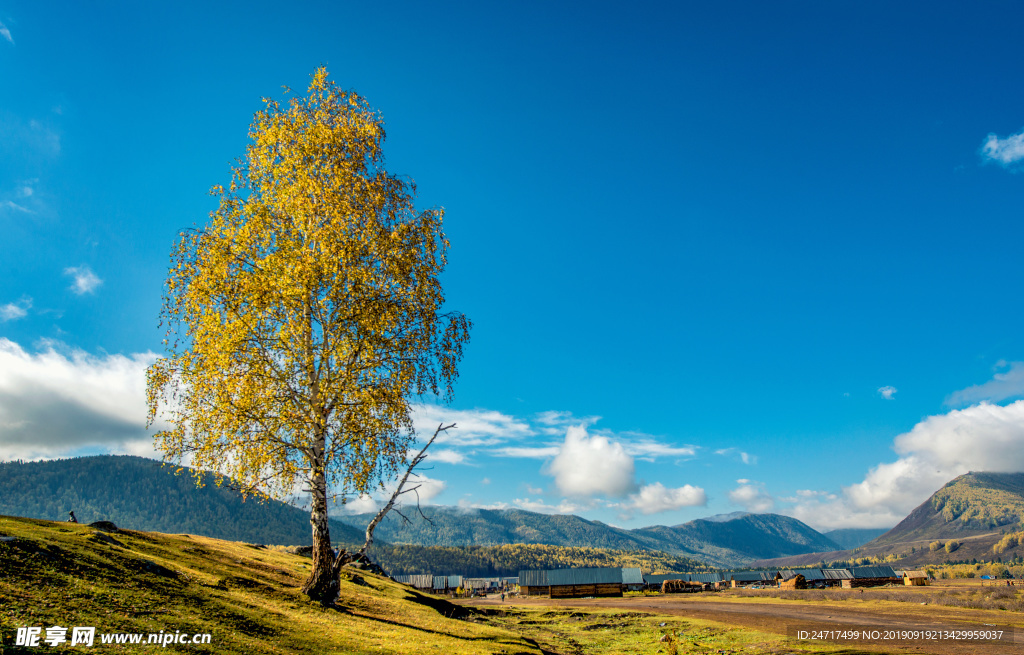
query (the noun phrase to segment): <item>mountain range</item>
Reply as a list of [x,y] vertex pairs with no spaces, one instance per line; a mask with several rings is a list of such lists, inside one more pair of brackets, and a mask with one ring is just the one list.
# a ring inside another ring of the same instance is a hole
[[[106,519],[123,528],[177,534],[184,533],[252,543],[291,545],[308,544],[311,540],[309,512],[275,500],[242,499],[241,494],[225,486],[217,486],[212,475],[204,474],[204,486],[197,488],[192,469],[164,466],[151,459],[132,456],[93,456],[68,459],[30,462],[0,462],[0,514],[65,522],[71,510],[82,524]],[[342,522],[330,520],[331,539],[346,544],[363,544],[363,533]]]
[[[311,541],[308,512],[278,501],[242,500],[241,495],[225,486],[217,487],[208,473],[203,487],[197,488],[190,468],[174,475],[175,467],[164,466],[153,460],[130,456],[97,456],[48,461],[0,463],[0,514],[62,521],[72,509],[81,522],[109,520],[124,528],[172,533],[187,533],[240,541],[285,545],[304,544]],[[444,546],[527,544],[631,550],[652,550],[702,561],[715,566],[741,566],[757,558],[781,557],[816,551],[836,550],[841,546],[797,520],[779,515],[735,513],[671,526],[654,526],[629,530],[571,515],[549,515],[514,509],[506,510],[462,509],[436,506],[423,508],[431,523],[418,518],[408,525],[391,513],[377,529],[376,540],[387,543]],[[331,538],[344,544],[362,544],[364,530],[372,514],[336,516],[331,520]]]
[[[1024,556],[1024,543],[1006,537],[1024,531],[1024,473],[969,472],[950,481],[914,510],[896,526],[861,546],[851,549],[806,554],[783,558],[771,558],[753,562],[759,566],[794,566],[813,565],[823,561],[845,561],[864,558],[897,558],[901,566],[908,567],[952,561],[1009,561]],[[1006,546],[995,550],[994,545],[1002,541]]]
[[[423,544],[441,546],[523,544],[545,544],[561,546],[606,548],[620,550],[653,550],[704,561],[715,566],[740,566],[754,559],[838,549],[839,545],[796,519],[774,514],[743,514],[733,517],[715,517],[695,520],[677,526],[653,526],[635,529],[625,529],[571,515],[547,515],[516,509],[490,510],[434,506],[422,508],[427,521],[418,517],[408,522],[391,513],[376,527],[375,536],[392,544]],[[364,528],[374,515],[368,513],[337,517],[358,528]]]

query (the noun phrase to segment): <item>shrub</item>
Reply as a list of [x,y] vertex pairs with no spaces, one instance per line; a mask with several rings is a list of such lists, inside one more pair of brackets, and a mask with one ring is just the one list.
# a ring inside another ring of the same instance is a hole
[[934,541],[929,544],[929,550],[933,552],[940,550],[944,546],[943,542],[939,541]]
[[993,545],[993,551],[998,554],[1001,554],[1017,546],[1022,540],[1024,533],[1017,532],[1007,534],[998,542]]
[[951,540],[945,544],[945,550],[947,553],[951,553],[957,550],[960,546],[960,542],[955,540]]

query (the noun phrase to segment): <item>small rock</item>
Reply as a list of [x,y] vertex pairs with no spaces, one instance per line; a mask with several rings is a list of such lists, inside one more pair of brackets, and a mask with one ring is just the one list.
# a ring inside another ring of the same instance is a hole
[[165,577],[175,577],[178,575],[173,571],[154,562],[147,560],[143,562],[143,568],[148,572]]
[[112,537],[102,532],[97,531],[92,533],[89,537],[92,540],[120,547],[124,547],[124,544]]

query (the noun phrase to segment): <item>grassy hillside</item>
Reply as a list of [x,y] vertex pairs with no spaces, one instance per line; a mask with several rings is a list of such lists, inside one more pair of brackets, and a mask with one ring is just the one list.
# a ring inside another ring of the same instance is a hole
[[860,547],[839,551],[813,553],[784,558],[762,559],[753,564],[759,566],[805,566],[838,561],[885,561],[901,567],[916,567],[953,562],[1013,562],[1024,556],[1024,542],[1006,536],[1024,530],[1024,473],[976,473],[972,472],[958,477],[945,485],[891,530]]
[[965,537],[998,531],[1024,528],[1024,473],[968,473],[957,478],[948,483],[891,530],[868,545],[876,545],[904,543],[911,541]]
[[464,610],[391,581],[361,572],[345,572],[338,607],[327,609],[306,600],[298,589],[309,568],[308,558],[210,538],[129,531],[103,534],[84,526],[0,516],[0,533],[13,539],[0,541],[0,605],[3,609],[3,653],[14,652],[15,628],[22,626],[94,626],[98,633],[210,633],[209,646],[188,646],[189,652],[254,654],[271,653],[411,653],[425,647],[451,653],[540,652],[524,638],[499,629],[451,618],[465,614]]
[[[73,510],[82,524],[104,519],[129,529],[201,535],[237,541],[274,544],[311,544],[311,531],[308,512],[277,501],[242,500],[240,494],[225,487],[217,487],[209,475],[203,488],[196,488],[192,470],[186,468],[176,476],[173,468],[150,459],[128,456],[97,456],[52,461],[0,463],[0,514],[61,521]],[[363,542],[362,532],[338,521],[331,521],[331,539],[346,544]]]
[[[692,619],[611,609],[585,609],[503,604],[497,609],[462,607],[370,573],[345,568],[339,598],[334,608],[309,602],[298,589],[309,568],[309,559],[277,550],[208,538],[132,531],[98,532],[84,525],[0,516],[0,651],[6,655],[50,651],[45,642],[34,648],[14,646],[18,627],[95,627],[94,647],[64,645],[59,651],[151,652],[156,645],[104,644],[103,635],[119,634],[138,635],[145,644],[149,635],[210,634],[209,644],[170,645],[171,650],[232,655],[288,655],[449,653],[463,655],[591,655],[614,653],[641,655],[675,652],[676,643],[687,652],[710,652],[708,646],[755,655],[794,651],[794,639]],[[699,651],[688,648],[700,641]]]
[[[699,520],[676,526],[658,526],[628,530],[570,515],[550,515],[518,510],[469,510],[445,507],[423,508],[430,522],[417,518],[406,524],[399,516],[390,516],[379,525],[375,534],[391,544],[434,545],[450,547],[471,545],[542,544],[559,546],[601,548],[622,551],[650,550],[702,561],[718,566],[741,566],[757,558],[773,557],[838,548],[835,544],[798,520],[778,515],[742,515],[726,520]],[[361,528],[373,517],[368,514],[337,517]]]

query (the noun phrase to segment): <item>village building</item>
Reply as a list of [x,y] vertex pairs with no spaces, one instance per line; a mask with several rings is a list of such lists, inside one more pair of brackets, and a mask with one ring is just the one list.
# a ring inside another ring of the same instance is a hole
[[851,577],[842,581],[842,588],[854,588],[880,586],[888,584],[904,584],[903,581],[890,566],[870,566],[866,567],[854,567],[849,570]]
[[622,568],[621,571],[623,589],[630,591],[643,591],[645,584],[645,580],[640,568]]
[[433,591],[434,585],[434,576],[430,574],[414,574],[410,575],[397,575],[392,578],[397,582],[409,585],[419,590]]
[[900,572],[903,582],[905,586],[926,586],[928,583],[928,574],[924,571],[910,571],[909,570]]
[[623,593],[623,570],[619,568],[579,568],[553,570],[547,571],[547,577],[550,589],[549,593],[551,598],[612,597],[621,597]]
[[727,580],[730,581],[732,587],[736,588],[757,585],[768,585],[775,586],[775,581],[781,578],[779,572],[775,571],[738,571],[724,574]]
[[829,587],[842,586],[844,580],[851,580],[853,576],[848,569],[822,569],[822,573],[825,578],[825,586]]
[[526,570],[520,571],[518,577],[521,596],[527,596],[550,595],[550,586],[548,580],[548,570]]

